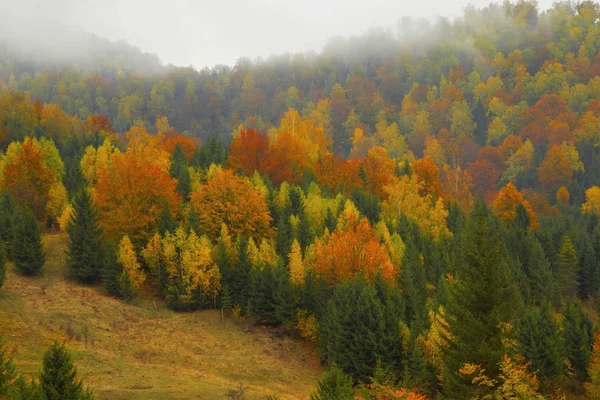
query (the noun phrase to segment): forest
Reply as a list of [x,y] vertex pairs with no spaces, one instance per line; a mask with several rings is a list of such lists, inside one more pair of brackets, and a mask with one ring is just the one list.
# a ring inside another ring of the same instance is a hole
[[[288,54],[200,70],[165,65],[130,45],[104,43],[94,60],[47,62],[0,43],[0,287],[9,268],[28,278],[44,273],[46,258],[41,241],[44,235],[63,234],[67,237],[66,263],[72,280],[129,303],[138,296],[153,296],[180,314],[217,308],[230,318],[279,329],[284,334],[313,344],[326,370],[309,396],[312,400],[539,399],[600,399],[600,4],[590,1],[556,3],[550,10],[540,10],[535,1],[506,2],[479,9],[469,6],[455,22],[402,19],[397,32],[381,29],[356,37],[332,40],[319,54]],[[77,377],[68,351],[58,342],[49,347],[40,376],[28,381],[17,373],[5,348],[8,338],[0,346],[0,399],[89,399],[95,396]]]

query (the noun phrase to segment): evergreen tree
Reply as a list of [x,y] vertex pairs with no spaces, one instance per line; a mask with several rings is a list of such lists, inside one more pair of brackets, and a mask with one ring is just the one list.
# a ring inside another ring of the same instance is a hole
[[3,396],[7,396],[8,390],[14,379],[16,378],[15,367],[8,355],[5,343],[3,337],[0,336],[0,398],[3,398]]
[[0,241],[0,288],[2,287],[4,283],[6,278],[7,268],[6,255],[4,242]]
[[517,337],[518,341],[519,353],[532,363],[528,369],[532,372],[538,371],[538,376],[542,384],[547,379],[557,380],[564,372],[564,365],[562,357],[564,353],[563,343],[558,322],[551,309],[548,303],[543,306],[528,309],[519,321]]
[[289,214],[285,213],[281,213],[283,214],[279,219],[277,227],[277,233],[276,250],[279,255],[286,260],[291,250],[292,240],[292,229],[290,221]]
[[274,298],[275,308],[275,316],[279,324],[280,323],[292,323],[295,317],[295,312],[297,303],[296,298],[296,291],[289,278],[289,271],[285,264],[280,260],[274,270],[275,290]]
[[583,239],[580,252],[581,254],[579,261],[579,267],[577,273],[577,293],[580,298],[585,300],[597,292],[595,285],[597,280],[596,276],[597,263],[596,254],[590,239],[585,235],[581,238]]
[[199,217],[194,207],[190,203],[189,211],[187,217],[188,228],[193,231],[195,232],[198,237],[201,237],[203,234],[200,224]]
[[177,228],[177,222],[172,215],[167,201],[168,200],[164,199],[162,205],[162,209],[160,217],[158,223],[158,230],[162,238],[167,233],[165,232],[174,233]]
[[223,281],[229,288],[232,301],[234,305],[238,305],[242,307],[246,307],[248,300],[250,278],[251,264],[248,254],[248,238],[241,236],[238,239],[238,256],[234,264],[230,268],[223,272]]
[[503,326],[515,316],[518,292],[506,262],[506,256],[500,237],[500,223],[480,199],[474,206],[461,239],[461,252],[454,281],[449,286],[448,300],[446,302],[446,327],[450,334],[446,339],[448,346],[445,365],[443,391],[444,398],[453,399],[470,399],[476,390],[469,377],[458,373],[465,364],[470,363],[481,365],[491,379],[497,379],[499,372],[499,365],[505,351]]
[[402,259],[402,272],[399,278],[399,285],[403,295],[404,302],[406,306],[404,320],[409,324],[411,328],[419,332],[426,327],[424,326],[427,315],[426,302],[427,295],[426,292],[424,271],[424,267],[420,264],[418,250],[413,240],[409,237],[406,244],[405,253]]
[[390,367],[399,372],[402,361],[402,343],[399,330],[400,318],[400,312],[388,313],[386,309],[386,304],[382,304],[372,283],[366,281],[360,278],[344,281],[337,286],[332,297],[328,301],[326,310],[319,320],[319,349],[326,362],[336,364],[355,379],[359,381],[366,382],[373,374],[378,361],[385,367]]
[[316,392],[311,395],[311,400],[353,400],[354,398],[352,377],[344,373],[342,369],[333,364],[318,382]]
[[32,210],[28,207],[23,207],[17,210],[14,221],[14,237],[12,243],[12,256],[15,267],[22,273],[26,275],[34,275],[39,273],[45,262],[45,253],[44,255],[40,228],[38,222]]
[[0,198],[0,241],[6,243],[6,254],[9,259],[12,259],[11,250],[12,250],[10,244],[12,244],[14,235],[13,228],[13,222],[15,211],[15,206],[13,197],[8,193],[4,193]]
[[183,198],[183,199],[187,199],[191,191],[191,180],[188,168],[187,160],[184,152],[181,146],[177,144],[172,155],[171,159],[170,174],[173,178],[177,180],[177,189]]
[[305,212],[301,212],[299,216],[298,233],[298,241],[302,249],[304,250],[314,241],[315,235],[313,229],[307,216]]
[[73,204],[73,214],[67,227],[68,238],[67,263],[70,269],[72,276],[81,281],[86,282],[92,282],[100,278],[103,266],[102,259],[102,243],[101,241],[102,231],[98,224],[98,220],[97,213],[93,205],[91,197],[88,191],[84,189],[75,198]]
[[556,269],[555,270],[555,275],[558,281],[562,296],[569,297],[576,295],[577,284],[576,280],[577,276],[578,260],[576,252],[570,237],[567,233],[563,238],[557,257]]
[[328,229],[330,233],[334,231],[336,227],[337,223],[336,218],[333,214],[330,208],[329,209],[328,207],[326,216],[324,222],[324,226]]
[[77,379],[77,372],[70,355],[64,345],[59,344],[55,342],[44,355],[43,362],[43,367],[40,376],[40,384],[47,400],[82,400],[93,399],[91,392],[83,387],[83,383]]
[[120,297],[121,294],[119,278],[122,273],[122,267],[118,261],[116,245],[115,245],[114,241],[110,241],[106,244],[103,260],[103,284],[105,289],[109,295]]
[[528,278],[530,290],[531,300],[534,304],[540,305],[546,300],[556,304],[559,300],[558,288],[552,274],[550,263],[547,259],[541,244],[537,239],[530,237],[528,238],[530,250],[527,264],[524,265],[525,272]]
[[16,380],[13,383],[8,389],[8,393],[6,398],[10,400],[46,400],[44,393],[41,388],[41,385],[39,384],[32,378],[30,382],[28,383],[23,376],[18,376]]
[[593,342],[593,338],[592,323],[583,308],[579,300],[572,298],[567,301],[563,314],[563,331],[566,355],[578,380],[585,381],[589,378],[587,368],[590,360]]

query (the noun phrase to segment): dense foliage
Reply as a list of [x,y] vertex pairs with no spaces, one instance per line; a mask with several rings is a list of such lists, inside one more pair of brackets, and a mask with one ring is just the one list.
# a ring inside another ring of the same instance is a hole
[[44,67],[7,52],[0,53],[0,242],[6,243],[6,255],[23,273],[34,274],[44,267],[39,225],[69,233],[69,265],[73,276],[87,283],[101,278],[107,294],[127,299],[150,292],[165,299],[167,306],[183,312],[216,306],[250,322],[279,327],[314,342],[329,370],[313,398],[351,398],[377,399],[558,398],[566,393],[600,393],[597,311],[600,306],[600,8],[595,2],[559,3],[545,13],[526,1],[466,10],[462,19],[422,27],[423,36],[414,35],[416,23],[403,19],[397,34],[381,31],[328,45],[321,54],[274,57],[266,62],[241,60],[234,66],[200,70],[169,68],[159,75],[125,73],[115,64]]

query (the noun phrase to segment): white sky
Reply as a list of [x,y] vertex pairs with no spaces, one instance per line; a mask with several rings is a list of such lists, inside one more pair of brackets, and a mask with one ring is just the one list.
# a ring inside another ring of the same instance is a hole
[[[403,16],[424,17],[444,16],[452,19],[460,15],[467,4],[483,7],[489,4],[491,0],[282,0],[169,0],[0,0],[0,15],[8,16],[17,27],[28,22],[39,28],[55,22],[66,23],[112,40],[124,39],[146,52],[155,53],[166,63],[185,66],[192,65],[197,68],[219,64],[233,64],[239,58],[260,56],[265,58],[272,54],[313,50],[320,51],[330,38],[338,35],[347,36],[364,33],[371,28],[386,26],[395,27],[397,21]],[[551,7],[553,0],[538,0],[541,10]]]

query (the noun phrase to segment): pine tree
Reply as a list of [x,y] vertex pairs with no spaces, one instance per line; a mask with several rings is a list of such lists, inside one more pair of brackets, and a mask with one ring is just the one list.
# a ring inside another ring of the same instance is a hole
[[3,337],[0,336],[0,398],[3,398],[3,396],[7,396],[8,390],[11,384],[16,377],[15,367],[11,360],[8,356],[6,346]]
[[329,300],[325,311],[319,320],[319,348],[326,362],[336,364],[355,379],[359,381],[365,382],[373,375],[378,361],[385,367],[389,367],[399,371],[402,360],[402,347],[401,336],[398,328],[400,323],[400,312],[389,312],[385,309],[388,305],[381,302],[377,295],[377,291],[373,284],[360,278],[344,281],[336,287],[333,296]]
[[194,207],[190,203],[190,206],[189,211],[187,217],[188,228],[193,231],[195,232],[198,237],[201,237],[203,234],[202,230],[200,226],[199,217]]
[[116,246],[114,241],[109,241],[106,246],[103,261],[103,284],[105,289],[109,295],[120,297],[121,293],[119,279],[122,273],[122,266],[118,263]]
[[545,301],[549,301],[554,304],[557,304],[559,300],[559,293],[557,285],[552,274],[550,263],[547,259],[541,244],[537,239],[529,237],[530,246],[528,261],[524,266],[525,272],[528,277],[531,297],[531,301],[535,304],[540,305]]
[[555,274],[559,284],[562,296],[567,297],[571,297],[576,294],[577,284],[576,277],[577,279],[578,258],[570,237],[567,233],[563,238],[562,243],[557,258]]
[[14,237],[12,243],[12,256],[15,267],[22,273],[26,275],[34,275],[39,273],[45,262],[45,253],[44,255],[40,228],[38,222],[32,210],[28,207],[19,208],[16,213],[14,221]]
[[344,373],[342,369],[333,364],[318,382],[316,392],[311,395],[311,400],[353,400],[354,397],[352,377]]
[[98,220],[97,213],[93,205],[91,197],[88,191],[84,189],[75,198],[73,204],[73,214],[67,227],[68,238],[67,263],[70,268],[72,276],[81,281],[86,282],[92,282],[100,278],[102,271],[102,243],[101,241],[102,231],[98,224]]
[[593,338],[592,323],[587,315],[578,299],[572,298],[568,300],[563,312],[563,332],[566,354],[577,379],[584,382],[589,378],[587,368],[590,360],[593,342]]
[[305,250],[314,240],[315,235],[312,227],[308,218],[304,212],[301,212],[299,216],[298,233],[298,241],[302,249]]
[[251,264],[248,254],[248,239],[241,235],[238,240],[238,256],[236,262],[228,272],[226,278],[223,272],[224,283],[228,285],[230,291],[230,295],[233,303],[242,307],[246,307],[248,300],[250,278]]
[[543,306],[528,309],[520,320],[517,327],[518,331],[517,335],[519,354],[523,355],[531,363],[529,367],[530,372],[538,371],[538,376],[543,383],[547,379],[555,380],[564,374],[564,365],[562,357],[564,353],[563,341],[560,332],[560,327],[548,303]]
[[7,266],[6,257],[5,247],[4,243],[0,240],[0,288],[2,287],[5,282],[7,270]]
[[191,180],[188,168],[187,160],[184,152],[181,146],[178,143],[175,148],[171,158],[170,175],[177,180],[177,188],[178,192],[182,195],[183,199],[187,199],[191,191]]
[[278,254],[283,258],[287,260],[287,258],[291,250],[292,238],[292,229],[289,216],[290,215],[284,214],[280,218],[277,226],[277,234],[276,249]]
[[45,394],[42,390],[41,385],[32,378],[30,382],[28,383],[23,376],[18,376],[17,378],[9,388],[8,391],[7,399],[13,400],[46,400]]
[[44,355],[43,362],[43,367],[40,376],[40,384],[47,400],[85,400],[93,398],[90,391],[84,388],[82,382],[77,379],[77,372],[70,355],[64,345],[59,344],[55,342]]
[[15,210],[14,199],[9,193],[4,193],[0,198],[0,241],[6,243],[6,256],[10,259],[12,259],[11,251],[12,251],[10,244],[12,244],[14,235],[13,228],[13,223]]
[[474,206],[461,239],[459,257],[455,279],[449,285],[446,306],[446,330],[451,333],[446,338],[448,345],[445,363],[443,390],[444,397],[450,399],[469,399],[476,389],[468,377],[458,372],[467,363],[479,364],[493,380],[500,374],[499,365],[505,352],[504,337],[504,325],[511,321],[516,312],[518,292],[506,262],[506,256],[500,237],[501,226],[499,222],[482,201],[478,200]]
[[177,222],[171,213],[168,202],[164,198],[162,205],[162,210],[159,218],[158,225],[158,230],[162,238],[167,232],[174,233],[177,228]]

